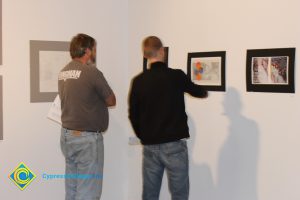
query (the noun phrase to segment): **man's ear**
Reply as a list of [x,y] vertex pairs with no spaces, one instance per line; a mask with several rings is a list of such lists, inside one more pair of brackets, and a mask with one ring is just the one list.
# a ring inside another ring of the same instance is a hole
[[89,59],[91,56],[92,55],[92,51],[88,48],[86,48],[84,56],[86,59]]
[[164,57],[165,55],[164,47],[161,47],[159,50],[159,55],[160,53],[161,57]]
[[92,53],[90,49],[88,48],[86,48],[85,53],[86,55],[90,55]]

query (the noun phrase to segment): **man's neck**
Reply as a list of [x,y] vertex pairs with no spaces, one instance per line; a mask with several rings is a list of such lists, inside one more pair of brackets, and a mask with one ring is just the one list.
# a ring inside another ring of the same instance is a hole
[[163,59],[157,58],[150,58],[149,61],[150,64],[157,62],[164,62]]
[[83,64],[87,64],[88,60],[88,58],[87,60],[84,56],[80,58],[74,58],[74,60],[79,62]]

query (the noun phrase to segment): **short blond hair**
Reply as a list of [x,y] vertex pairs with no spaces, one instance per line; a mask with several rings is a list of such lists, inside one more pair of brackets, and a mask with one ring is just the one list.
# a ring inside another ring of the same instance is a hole
[[156,57],[158,52],[163,46],[162,42],[161,41],[158,37],[154,36],[149,36],[143,40],[143,44],[142,45],[144,57],[148,59],[151,58]]

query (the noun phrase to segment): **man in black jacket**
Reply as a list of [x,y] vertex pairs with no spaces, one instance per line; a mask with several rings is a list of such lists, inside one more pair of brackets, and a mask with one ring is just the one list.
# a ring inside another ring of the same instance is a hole
[[162,178],[165,168],[167,173],[172,200],[188,200],[189,193],[188,158],[187,144],[185,139],[189,137],[189,131],[187,123],[187,116],[185,112],[184,93],[186,92],[195,97],[205,98],[209,94],[202,87],[193,83],[182,70],[171,69],[163,62],[164,58],[164,51],[162,43],[160,39],[154,36],[149,36],[143,42],[143,50],[144,56],[150,63],[150,69],[140,74],[133,79],[129,99],[129,118],[135,133],[143,145],[143,200],[158,200],[159,196]]

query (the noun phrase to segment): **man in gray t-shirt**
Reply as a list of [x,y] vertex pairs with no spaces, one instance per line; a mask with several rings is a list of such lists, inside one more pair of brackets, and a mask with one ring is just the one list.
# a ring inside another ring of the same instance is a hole
[[62,123],[61,148],[66,160],[66,178],[65,182],[66,196],[65,200],[80,200],[78,199],[91,200],[100,199],[102,188],[103,159],[104,151],[102,134],[108,127],[108,106],[115,106],[116,102],[115,95],[105,79],[102,73],[94,66],[96,58],[96,40],[89,36],[84,34],[79,34],[72,38],[70,46],[70,53],[73,60],[63,68],[59,74],[58,79],[58,88],[61,101],[62,116],[61,117]]

